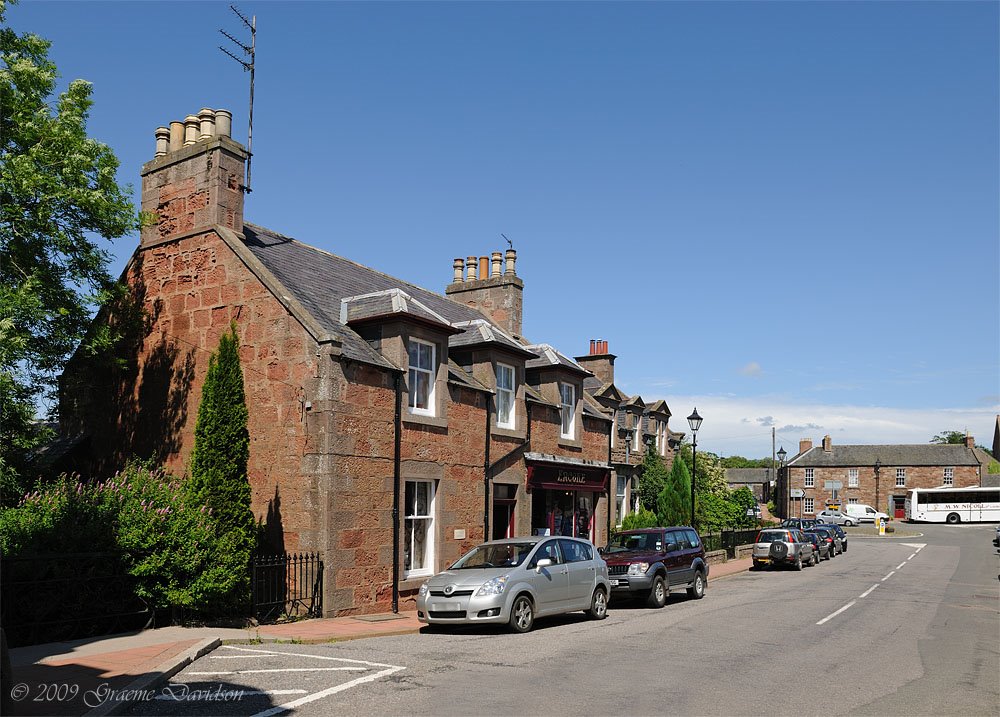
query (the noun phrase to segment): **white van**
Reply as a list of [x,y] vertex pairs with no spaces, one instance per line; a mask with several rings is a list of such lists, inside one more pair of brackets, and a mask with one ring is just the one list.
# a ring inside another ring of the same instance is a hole
[[847,515],[858,518],[858,522],[869,522],[874,523],[880,518],[888,520],[889,516],[885,513],[875,510],[872,506],[865,504],[860,504],[856,503],[843,506],[844,511]]

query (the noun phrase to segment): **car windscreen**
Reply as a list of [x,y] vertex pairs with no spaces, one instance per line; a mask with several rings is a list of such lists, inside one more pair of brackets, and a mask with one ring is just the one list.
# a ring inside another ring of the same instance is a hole
[[788,535],[786,531],[762,531],[758,536],[756,542],[759,543],[772,543],[778,541],[784,541],[788,539]]
[[522,543],[491,544],[478,546],[454,563],[449,569],[476,569],[500,567],[514,567],[519,565],[524,561],[535,546],[535,543],[526,542]]
[[633,534],[617,534],[612,537],[605,550],[605,553],[611,553],[627,551],[663,551],[662,538],[660,533],[637,533]]

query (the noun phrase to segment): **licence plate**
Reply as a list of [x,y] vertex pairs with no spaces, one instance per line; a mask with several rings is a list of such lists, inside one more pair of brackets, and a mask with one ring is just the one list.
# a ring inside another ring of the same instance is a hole
[[611,586],[616,588],[619,584],[619,580],[617,579],[610,579],[609,581]]
[[757,561],[761,563],[768,563],[770,562],[770,558],[758,558]]
[[461,609],[461,605],[457,603],[437,603],[432,605],[432,609],[437,612],[443,612],[458,611]]

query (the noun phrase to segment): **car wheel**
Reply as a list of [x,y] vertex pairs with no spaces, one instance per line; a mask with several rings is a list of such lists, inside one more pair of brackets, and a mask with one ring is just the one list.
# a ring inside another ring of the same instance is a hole
[[594,620],[604,620],[607,616],[607,595],[603,589],[597,588],[594,592],[590,609],[588,611],[589,617]]
[[852,527],[856,524],[853,521],[849,520],[848,520],[843,524],[847,527]]
[[803,564],[801,554],[797,554],[794,564],[794,569],[797,571],[801,571],[803,568]]
[[810,556],[809,566],[816,566],[819,562],[819,558],[815,552]]
[[649,592],[646,603],[648,607],[657,609],[661,608],[666,604],[667,594],[667,589],[662,575],[657,575]]
[[945,521],[949,524],[956,524],[960,522],[960,516],[956,513],[949,513]]
[[526,633],[530,631],[533,625],[534,611],[532,601],[525,595],[521,595],[516,598],[512,606],[509,622],[511,630],[516,633]]
[[704,597],[706,589],[706,585],[704,577],[701,571],[696,571],[692,586],[687,589],[688,596],[693,599],[700,599]]

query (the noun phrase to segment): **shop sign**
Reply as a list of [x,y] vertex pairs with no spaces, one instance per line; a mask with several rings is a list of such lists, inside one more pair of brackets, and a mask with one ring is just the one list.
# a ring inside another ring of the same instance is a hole
[[603,492],[607,490],[609,470],[603,468],[591,467],[564,467],[545,465],[529,464],[527,468],[528,488],[540,488],[552,490],[570,490],[596,492]]

